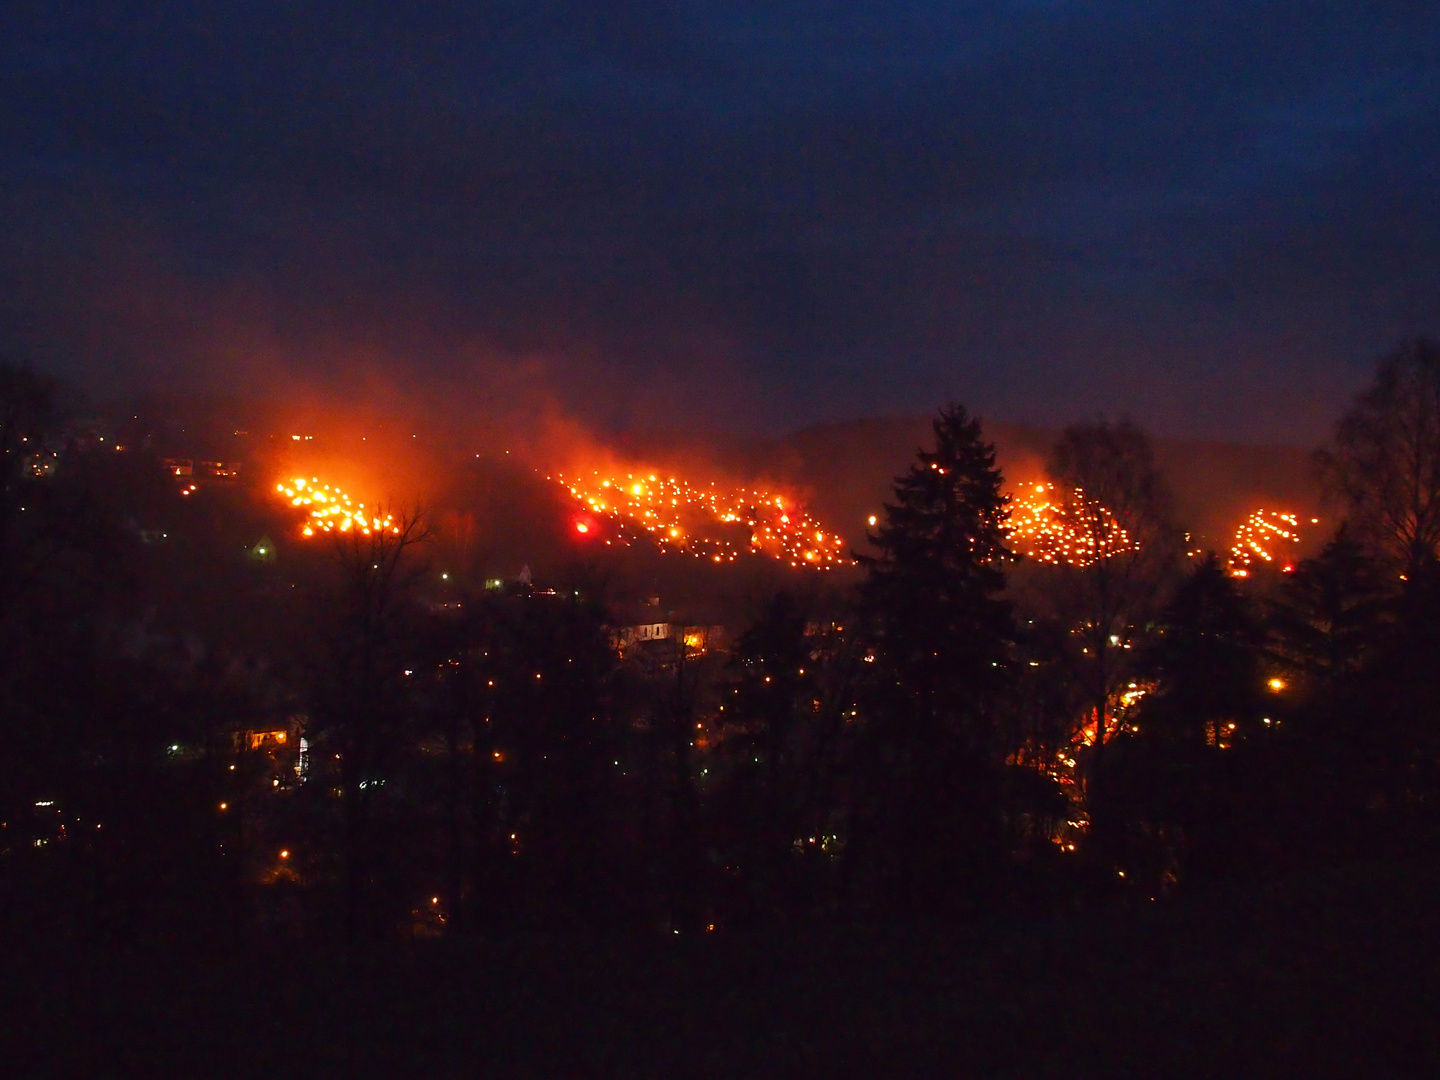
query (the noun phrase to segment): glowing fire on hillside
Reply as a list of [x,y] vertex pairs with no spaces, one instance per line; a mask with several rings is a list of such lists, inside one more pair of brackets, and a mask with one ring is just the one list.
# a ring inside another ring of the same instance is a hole
[[[1260,509],[1251,514],[1238,528],[1229,554],[1228,567],[1232,577],[1248,577],[1258,566],[1279,563],[1282,571],[1287,573],[1293,571],[1293,554],[1300,542],[1299,520],[1295,514]],[[1318,523],[1318,519],[1312,519],[1312,524]]]
[[[642,535],[663,547],[715,563],[732,563],[744,555],[763,554],[794,566],[827,570],[855,565],[842,537],[826,528],[793,498],[764,489],[695,484],[656,472],[605,475],[596,470],[587,475],[554,473],[545,478],[563,486],[585,512],[572,523],[578,536],[603,538],[597,519],[608,519],[615,526],[603,543],[627,546]],[[1107,507],[1087,501],[1081,489],[1066,499],[1049,483],[1027,483],[1012,495],[1005,524],[1009,546],[1023,558],[1042,563],[1083,567],[1135,547],[1135,543]],[[399,531],[393,515],[357,501],[337,486],[297,476],[276,484],[276,493],[305,514],[299,530],[303,537],[335,532]],[[1245,578],[1258,566],[1273,564],[1289,573],[1301,534],[1296,514],[1261,509],[1251,513],[1237,529],[1226,565],[1233,576]]]
[[275,485],[277,492],[288,500],[293,507],[306,510],[307,514],[300,531],[303,537],[312,537],[318,532],[346,532],[354,529],[365,535],[384,530],[400,531],[392,515],[353,501],[347,494],[337,487],[320,483],[318,478],[295,478]]
[[1006,525],[1010,545],[1017,554],[1039,562],[1083,567],[1135,547],[1129,535],[1107,508],[1086,500],[1083,491],[1076,488],[1071,499],[1064,499],[1052,484],[1025,484],[1012,498]]
[[[587,475],[555,473],[547,477],[563,486],[589,514],[610,518],[616,525],[616,539],[626,546],[643,532],[664,548],[679,551],[716,563],[732,563],[745,554],[765,554],[794,566],[826,570],[853,565],[842,538],[824,527],[792,498],[761,489],[693,485],[686,480],[653,472],[605,475],[596,470]],[[589,532],[588,522],[576,523],[577,532]]]

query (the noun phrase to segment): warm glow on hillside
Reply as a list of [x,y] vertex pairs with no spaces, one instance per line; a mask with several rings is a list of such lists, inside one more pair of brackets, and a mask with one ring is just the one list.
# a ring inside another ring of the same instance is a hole
[[1077,488],[1069,500],[1061,498],[1052,484],[1026,484],[1012,497],[1007,524],[1010,546],[1020,555],[1040,562],[1082,567],[1123,551],[1131,550],[1134,546],[1127,532],[1104,506],[1087,501],[1082,491]]
[[365,535],[382,530],[400,531],[392,515],[353,501],[347,494],[337,487],[320,483],[318,478],[295,478],[275,485],[277,492],[289,501],[292,506],[306,511],[307,515],[300,531],[302,536],[309,537],[319,532],[349,531],[353,529]]
[[628,545],[641,529],[660,545],[717,563],[732,562],[744,554],[766,554],[795,566],[827,570],[853,564],[841,537],[827,530],[793,499],[767,490],[700,485],[656,472],[603,474],[597,470],[585,475],[556,473],[547,478],[560,483],[589,512],[615,521],[618,542]]
[[1300,541],[1299,521],[1295,514],[1260,509],[1251,514],[1237,530],[1229,555],[1228,568],[1234,577],[1248,577],[1252,571],[1263,565],[1278,565],[1283,572],[1290,572],[1293,568],[1294,553]]

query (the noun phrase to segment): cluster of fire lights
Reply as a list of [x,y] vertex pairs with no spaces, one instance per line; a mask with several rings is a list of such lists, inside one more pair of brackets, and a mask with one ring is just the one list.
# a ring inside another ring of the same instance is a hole
[[1076,488],[1071,499],[1062,499],[1051,484],[1024,485],[1012,498],[1008,522],[1009,540],[1014,550],[1025,558],[1041,562],[1082,567],[1131,549],[1133,545],[1129,535],[1110,510],[1085,498],[1082,490]]
[[305,510],[306,514],[301,530],[302,536],[309,537],[319,532],[346,532],[354,530],[366,535],[382,531],[399,531],[392,515],[353,501],[347,494],[337,487],[319,482],[318,478],[295,478],[276,485],[278,493],[288,500],[293,507]]
[[[797,500],[765,489],[692,484],[679,478],[652,473],[603,474],[596,470],[587,475],[555,473],[546,478],[563,486],[582,508],[573,525],[578,534],[600,534],[602,518],[612,525],[604,544],[628,546],[637,538],[648,537],[665,550],[681,552],[715,563],[732,563],[744,555],[766,555],[797,568],[828,570],[853,565],[854,560],[841,536],[824,528]],[[1014,551],[1032,561],[1083,567],[1133,548],[1132,538],[1106,507],[1087,501],[1078,489],[1067,499],[1050,484],[1025,484],[1012,496],[1006,528]],[[301,536],[356,530],[364,534],[397,529],[393,516],[354,500],[341,489],[313,478],[292,478],[276,485],[277,493],[304,513]],[[1260,509],[1245,519],[1236,533],[1226,561],[1230,574],[1243,579],[1264,565],[1293,570],[1292,556],[1300,541],[1300,524],[1296,514]]]
[[841,536],[826,530],[794,500],[767,490],[745,488],[723,489],[713,484],[703,486],[655,473],[606,476],[595,470],[587,476],[556,473],[547,478],[563,485],[588,514],[575,522],[576,531],[587,534],[595,525],[589,515],[611,519],[619,542],[627,545],[643,531],[662,546],[717,563],[730,563],[745,554],[765,554],[795,566],[829,570],[853,563]]
[[[1260,509],[1251,514],[1236,532],[1234,544],[1230,550],[1229,567],[1233,577],[1248,577],[1253,569],[1263,565],[1279,564],[1282,571],[1288,573],[1293,570],[1293,553],[1300,541],[1299,522],[1295,514]],[[1318,518],[1311,518],[1311,524],[1318,524]]]

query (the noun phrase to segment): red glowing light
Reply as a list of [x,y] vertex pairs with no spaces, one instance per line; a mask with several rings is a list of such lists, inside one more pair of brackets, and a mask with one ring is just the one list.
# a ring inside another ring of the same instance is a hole
[[588,533],[590,529],[590,525],[584,521],[579,521],[575,523],[575,530],[582,534]]

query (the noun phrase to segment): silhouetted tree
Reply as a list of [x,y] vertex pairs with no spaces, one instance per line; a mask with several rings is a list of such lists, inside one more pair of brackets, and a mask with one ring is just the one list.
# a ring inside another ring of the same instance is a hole
[[1156,688],[1144,699],[1135,719],[1147,738],[1179,747],[1236,745],[1259,732],[1262,709],[1263,662],[1266,641],[1261,624],[1248,599],[1212,552],[1201,559],[1160,614],[1140,658],[1139,673]]
[[1276,634],[1276,647],[1292,673],[1307,681],[1305,688],[1321,694],[1332,691],[1335,680],[1361,670],[1376,647],[1380,645],[1385,625],[1391,620],[1394,588],[1383,579],[1378,567],[1344,524],[1317,557],[1301,561],[1284,579],[1275,603],[1272,621]]
[[1264,804],[1268,793],[1255,781],[1255,740],[1264,740],[1277,730],[1266,685],[1266,637],[1251,603],[1212,552],[1200,561],[1159,615],[1136,665],[1136,676],[1149,691],[1111,745],[1106,774],[1089,799],[1094,846],[1129,876],[1129,882],[1156,890],[1174,884],[1183,868],[1213,874],[1250,862],[1247,855],[1267,828],[1256,808]]
[[1344,500],[1355,535],[1404,576],[1414,575],[1423,563],[1434,559],[1440,539],[1440,345],[1420,337],[1381,359],[1372,382],[1337,425],[1331,445],[1318,455],[1331,481]]
[[1079,539],[1078,560],[1057,563],[1053,599],[1061,620],[1070,626],[1081,646],[1072,652],[1075,677],[1086,693],[1096,730],[1086,770],[1094,775],[1111,731],[1112,699],[1133,678],[1135,635],[1160,608],[1178,554],[1168,486],[1155,462],[1149,437],[1129,420],[1114,424],[1103,421],[1069,426],[1051,452],[1047,467],[1064,522]]
[[327,637],[328,652],[320,669],[310,733],[338,756],[342,818],[344,932],[349,939],[376,927],[365,924],[379,913],[370,910],[378,852],[374,830],[374,811],[396,759],[406,745],[404,654],[410,642],[404,631],[413,588],[424,568],[414,563],[415,548],[429,538],[429,524],[422,512],[402,513],[392,525],[380,522],[389,515],[379,512],[373,527],[356,526],[334,533],[331,557],[337,576]]
[[892,912],[914,907],[944,915],[988,892],[1001,847],[994,789],[996,771],[1006,752],[1000,738],[999,699],[1009,678],[1014,631],[1010,607],[1001,597],[1010,554],[1003,531],[1006,502],[993,446],[983,440],[980,423],[957,404],[943,408],[933,424],[935,449],[918,453],[916,463],[895,481],[894,496],[872,541],[880,553],[862,559],[867,572],[860,597],[873,668],[864,693],[865,731],[856,746],[855,770],[860,793],[846,855],[853,867],[863,863],[874,878],[877,905]]
[[[1405,609],[1392,562],[1358,540],[1344,523],[1318,556],[1304,560],[1282,581],[1270,614],[1274,648],[1285,686],[1272,703],[1274,720],[1284,725],[1284,753],[1268,782],[1286,792],[1288,803],[1277,811],[1277,824],[1295,858],[1305,860],[1348,858],[1373,845],[1384,831],[1376,812],[1391,800],[1405,768],[1394,763],[1414,703],[1397,701],[1410,644],[1423,638],[1427,614],[1406,628]],[[1417,596],[1427,576],[1423,571],[1413,577],[1406,594]]]
[[1052,889],[1062,885],[1054,862],[1064,827],[1076,814],[1067,790],[1069,777],[1063,783],[1056,768],[1073,752],[1076,718],[1084,712],[1087,697],[1071,675],[1068,628],[1056,619],[1038,614],[1019,625],[1013,668],[1014,678],[1003,701],[1004,744],[1010,749],[1005,775],[1004,807],[1016,854],[1025,864],[1032,879],[1032,890]]
[[733,837],[735,870],[748,884],[746,906],[759,919],[795,914],[799,904],[797,840],[802,834],[807,789],[818,777],[819,659],[812,660],[805,613],[789,593],[782,592],[773,597],[759,619],[735,642],[730,667],[730,684],[723,705],[726,734],[723,745],[730,761],[728,782],[719,815],[726,819],[721,827]]
[[[1363,626],[1330,642],[1332,666],[1359,673],[1338,680],[1323,706],[1314,710],[1317,735],[1323,732],[1332,749],[1345,742],[1355,827],[1373,830],[1369,839],[1356,838],[1357,845],[1396,842],[1434,832],[1440,788],[1437,766],[1440,756],[1434,717],[1440,706],[1440,676],[1436,676],[1435,649],[1440,647],[1440,622],[1434,615],[1440,596],[1440,378],[1440,345],[1420,337],[1381,359],[1372,382],[1337,425],[1331,444],[1318,455],[1332,484],[1344,498],[1350,530],[1377,566],[1345,617]],[[1365,631],[1378,620],[1381,632],[1373,637]],[[1366,649],[1361,657],[1345,656],[1358,646]],[[1373,619],[1377,608],[1385,613],[1383,620]]]
[[1435,662],[1440,650],[1440,563],[1424,557],[1411,570],[1398,597],[1394,598],[1377,646],[1366,653],[1359,675],[1335,681],[1321,716],[1326,722],[1328,756],[1347,775],[1357,827],[1356,846],[1365,851],[1402,853],[1413,850],[1416,843],[1433,844],[1440,835],[1440,665]]

